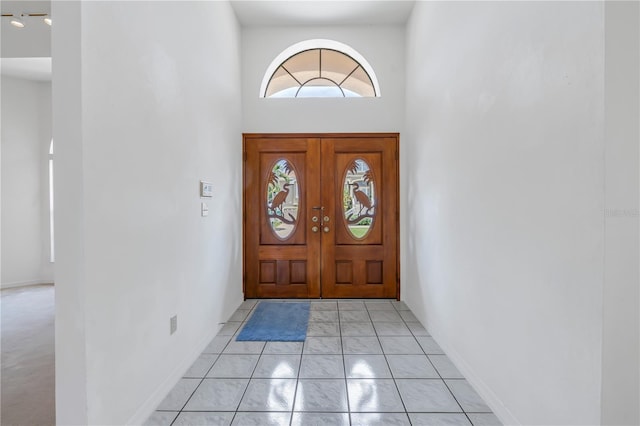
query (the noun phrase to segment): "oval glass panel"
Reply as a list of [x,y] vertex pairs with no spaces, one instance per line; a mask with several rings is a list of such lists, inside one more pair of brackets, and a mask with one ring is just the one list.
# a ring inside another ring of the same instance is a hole
[[361,159],[357,159],[349,163],[343,179],[343,206],[344,218],[348,230],[355,239],[365,239],[374,223],[376,215],[376,198],[374,177],[372,171],[366,161]]
[[273,166],[269,174],[266,192],[266,208],[268,220],[273,233],[278,239],[285,240],[289,238],[295,230],[297,224],[299,204],[299,189],[297,181],[297,174],[292,164],[287,159],[279,159]]

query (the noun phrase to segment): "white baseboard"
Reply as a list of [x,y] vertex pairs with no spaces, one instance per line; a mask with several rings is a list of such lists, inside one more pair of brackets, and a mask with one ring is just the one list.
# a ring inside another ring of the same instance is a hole
[[52,280],[31,280],[33,281],[28,281],[8,283],[1,283],[0,285],[0,289],[6,289],[13,288],[30,286],[35,285],[51,285],[53,284]]
[[521,425],[522,423],[518,421],[511,411],[503,404],[501,400],[470,366],[464,361],[463,357],[448,344],[445,339],[439,339],[437,330],[428,329],[431,335],[462,374],[490,408],[493,412],[504,425]]
[[127,421],[126,425],[142,425],[156,409],[157,407],[183,376],[188,369],[201,354],[214,337],[218,334],[219,330],[223,326],[219,325],[218,328],[207,334],[188,354],[173,370],[157,389],[152,393],[131,418]]

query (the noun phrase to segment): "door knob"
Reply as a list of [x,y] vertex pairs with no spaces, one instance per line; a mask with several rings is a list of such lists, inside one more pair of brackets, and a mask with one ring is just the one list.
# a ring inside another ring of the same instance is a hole
[[313,226],[312,229],[313,232],[316,233],[320,230],[319,229],[317,226]]
[[328,226],[325,226],[323,229],[325,233],[328,233],[330,229],[329,228]]

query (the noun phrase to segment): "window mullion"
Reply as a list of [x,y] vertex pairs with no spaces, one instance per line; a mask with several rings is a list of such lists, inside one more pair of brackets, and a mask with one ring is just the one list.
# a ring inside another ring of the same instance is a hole
[[283,66],[285,65],[281,65],[282,68],[297,82],[299,86],[302,86],[302,84],[293,74],[288,71],[286,67]]

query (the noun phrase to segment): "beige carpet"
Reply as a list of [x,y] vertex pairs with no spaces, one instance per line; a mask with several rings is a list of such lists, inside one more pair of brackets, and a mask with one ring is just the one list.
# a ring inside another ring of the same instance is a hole
[[0,422],[1,426],[18,425],[55,425],[55,374],[54,351],[54,285],[41,285],[1,290],[1,401]]

